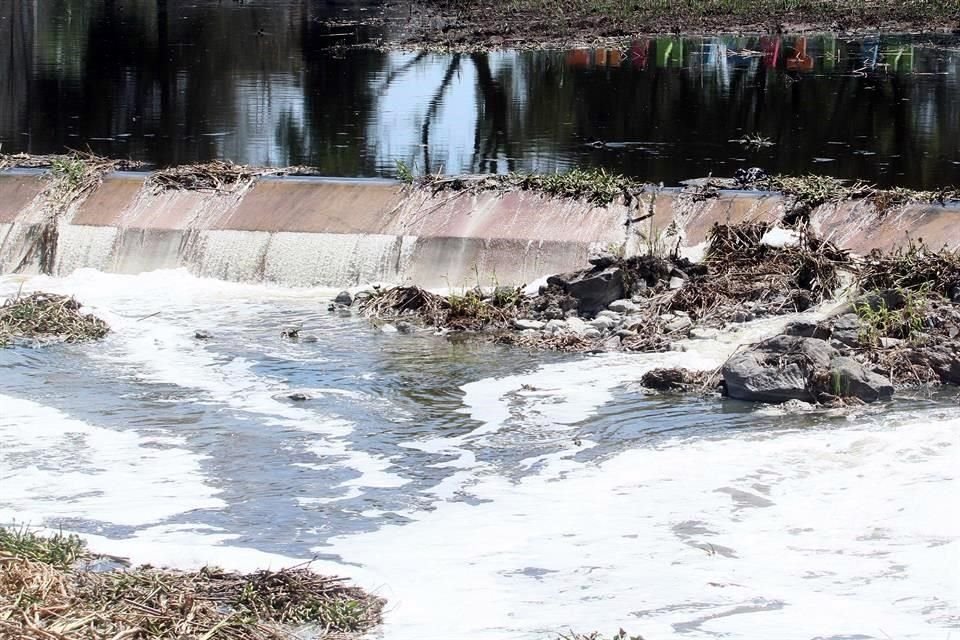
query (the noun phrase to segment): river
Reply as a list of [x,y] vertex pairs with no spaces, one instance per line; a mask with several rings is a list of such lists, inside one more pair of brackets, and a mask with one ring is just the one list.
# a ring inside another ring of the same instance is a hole
[[[0,521],[60,527],[86,535],[95,548],[139,561],[189,567],[211,562],[239,569],[284,566],[315,558],[314,569],[348,576],[389,600],[386,624],[373,636],[393,640],[436,638],[542,639],[557,631],[624,628],[649,638],[899,638],[949,638],[960,626],[960,516],[954,507],[960,486],[960,415],[954,394],[908,396],[892,404],[845,410],[788,410],[709,398],[648,396],[636,384],[644,371],[656,366],[715,367],[738,345],[775,331],[784,320],[759,321],[665,354],[585,356],[542,354],[433,336],[385,334],[361,319],[326,312],[332,291],[281,288],[198,279],[181,270],[126,276],[81,270],[65,278],[6,276],[0,279],[0,298],[36,288],[76,295],[114,328],[102,344],[0,349]],[[297,324],[317,342],[282,340],[280,331]],[[312,398],[298,403],[287,398],[295,390]]]

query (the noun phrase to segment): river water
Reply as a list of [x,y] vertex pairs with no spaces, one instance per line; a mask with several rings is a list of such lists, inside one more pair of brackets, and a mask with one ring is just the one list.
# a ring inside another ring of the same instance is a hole
[[[376,2],[300,0],[112,0],[103,3],[86,0],[5,0],[0,6],[0,132],[1,151],[59,152],[70,147],[167,166],[216,158],[266,165],[307,164],[333,176],[395,176],[399,160],[421,172],[549,172],[593,165],[666,185],[705,175],[730,176],[740,167],[759,166],[772,173],[823,173],[885,185],[932,188],[960,182],[960,38],[930,35],[851,39],[828,35],[777,37],[644,38],[618,49],[448,54],[356,50],[404,28],[404,15],[380,23]],[[770,145],[752,146],[738,142],[747,135]]]
[[[125,276],[81,270],[66,278],[0,277],[0,298],[35,289],[74,294],[114,328],[102,344],[0,349],[0,521],[59,527],[86,535],[95,548],[144,562],[191,566],[213,563],[239,569],[287,565],[313,558],[317,570],[345,575],[390,600],[385,626],[373,636],[394,640],[446,638],[545,639],[556,631],[625,628],[648,638],[945,639],[960,631],[960,482],[960,410],[951,394],[900,399],[895,404],[844,411],[793,411],[708,398],[649,396],[636,386],[641,373],[655,366],[716,367],[737,345],[774,332],[783,320],[757,322],[666,354],[585,356],[540,354],[419,334],[386,334],[360,319],[326,312],[331,291],[282,289],[198,279],[180,271]],[[297,324],[317,342],[281,340],[281,329]],[[312,397],[303,403],[286,398],[295,389]],[[210,340],[196,340],[196,329],[211,333]]]

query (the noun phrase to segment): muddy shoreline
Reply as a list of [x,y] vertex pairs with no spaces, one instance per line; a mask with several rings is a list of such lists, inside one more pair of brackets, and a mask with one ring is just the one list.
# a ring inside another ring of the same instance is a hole
[[373,19],[372,23],[387,26],[390,34],[378,47],[385,49],[480,51],[498,49],[548,49],[581,46],[617,46],[640,36],[663,35],[689,36],[727,34],[744,35],[834,33],[850,37],[900,33],[947,35],[960,33],[960,5],[951,7],[949,3],[899,3],[888,0],[870,5],[836,2],[787,10],[764,0],[757,0],[748,6],[708,7],[696,2],[665,4],[592,3],[581,0],[558,0],[551,2],[532,0],[487,4],[467,3],[456,0],[405,1],[385,9],[382,17]]

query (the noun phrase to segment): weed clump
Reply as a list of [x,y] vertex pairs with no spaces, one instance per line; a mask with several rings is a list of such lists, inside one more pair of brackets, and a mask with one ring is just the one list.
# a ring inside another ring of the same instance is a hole
[[4,554],[33,562],[43,563],[63,570],[72,567],[75,562],[87,555],[84,542],[77,535],[66,535],[58,533],[47,536],[40,535],[30,530],[26,527],[12,528],[0,527],[0,556]]
[[752,310],[762,310],[767,314],[778,314],[804,310],[831,297],[840,287],[842,271],[853,267],[848,253],[829,242],[819,239],[805,229],[800,232],[797,244],[790,246],[771,246],[762,240],[771,227],[765,223],[746,223],[737,225],[715,224],[708,236],[709,244],[705,261],[706,273],[687,281],[670,300],[669,307],[671,311],[684,311],[700,321],[721,321],[744,308],[745,303]]
[[925,288],[931,293],[936,293],[960,302],[960,253],[945,248],[938,251],[932,250],[920,241],[915,242],[911,241],[907,245],[887,254],[874,249],[864,260],[857,273],[857,283],[860,289],[865,291],[896,288],[917,291]]
[[194,572],[163,570],[146,567],[95,573],[75,566],[77,557],[88,554],[78,538],[59,536],[45,541],[43,537],[21,531],[0,533],[0,637],[46,640],[50,638],[81,638],[85,640],[185,638],[212,640],[279,640],[294,637],[295,627],[307,626],[320,637],[358,635],[379,623],[384,600],[347,585],[342,579],[320,576],[305,567],[241,574],[208,567]]
[[625,203],[630,205],[643,185],[627,177],[600,169],[578,169],[564,173],[548,174],[533,174],[513,173],[502,175],[467,175],[448,177],[440,175],[428,175],[420,178],[414,183],[435,193],[450,190],[478,193],[485,191],[508,191],[517,190],[539,192],[553,197],[583,200],[598,206],[607,206],[619,197],[623,197]]
[[108,325],[102,320],[91,314],[82,314],[80,302],[71,297],[39,292],[23,297],[17,297],[6,301],[0,308],[0,346],[9,345],[14,339],[47,340],[58,340],[71,343],[102,339],[109,331]]
[[380,319],[396,319],[404,317],[412,317],[423,324],[441,329],[459,331],[478,330],[490,328],[506,328],[523,308],[526,302],[520,289],[498,287],[489,295],[478,289],[471,289],[459,294],[439,295],[414,286],[378,290],[360,303],[360,311],[368,317]]

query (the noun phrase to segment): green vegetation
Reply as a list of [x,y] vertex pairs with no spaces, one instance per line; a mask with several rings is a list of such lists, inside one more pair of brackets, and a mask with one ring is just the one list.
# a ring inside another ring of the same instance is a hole
[[415,177],[413,171],[406,163],[401,160],[396,160],[397,180],[406,184],[413,184]]
[[81,313],[81,304],[71,297],[39,292],[24,297],[18,296],[7,301],[0,308],[0,346],[6,346],[15,339],[46,340],[58,340],[66,342],[80,342],[101,339],[109,332],[109,327],[104,321],[90,314]]
[[85,544],[77,535],[65,535],[60,532],[50,535],[40,535],[23,526],[18,528],[10,528],[0,527],[0,556],[7,555],[35,562],[44,563],[62,569],[67,569],[73,566],[76,561],[86,556]]
[[812,174],[804,176],[789,176],[777,175],[762,179],[752,184],[755,188],[782,193],[791,200],[791,212],[787,218],[804,218],[815,208],[821,205],[859,199],[869,201],[881,217],[898,207],[910,204],[943,204],[951,200],[960,200],[960,189],[953,187],[946,187],[930,191],[918,191],[904,188],[880,189],[862,181],[857,181],[851,184],[833,177]]
[[94,573],[76,565],[76,560],[92,557],[78,538],[59,534],[47,537],[24,530],[0,529],[0,637],[33,640],[60,638],[92,640],[187,638],[210,640],[281,640],[293,638],[297,627],[308,625],[321,637],[357,635],[379,623],[384,601],[343,583],[342,579],[319,576],[305,567],[241,574],[208,568],[193,572],[154,569],[150,567]]
[[928,288],[926,287],[919,291],[903,290],[894,290],[895,296],[902,300],[902,304],[891,307],[884,298],[879,298],[875,303],[863,302],[855,305],[855,310],[860,321],[859,342],[872,347],[882,346],[882,338],[911,339],[923,330],[927,315],[928,297]]
[[747,134],[736,140],[740,145],[756,151],[764,148],[772,146],[775,144],[767,137],[756,134]]

